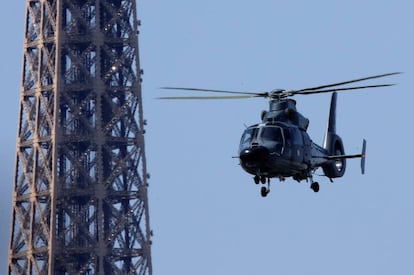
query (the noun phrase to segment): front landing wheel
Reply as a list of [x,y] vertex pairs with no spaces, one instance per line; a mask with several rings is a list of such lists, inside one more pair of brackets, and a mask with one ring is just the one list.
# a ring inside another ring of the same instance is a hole
[[263,186],[262,188],[261,186],[261,195],[262,197],[266,197],[270,191],[268,188]]
[[310,187],[315,193],[319,192],[320,186],[319,188],[319,183],[317,182],[313,182]]

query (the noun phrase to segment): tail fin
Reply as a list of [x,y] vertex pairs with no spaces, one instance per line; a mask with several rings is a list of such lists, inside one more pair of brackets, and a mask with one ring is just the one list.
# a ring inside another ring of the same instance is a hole
[[332,94],[331,101],[329,115],[327,128],[324,139],[323,146],[323,147],[329,151],[329,154],[332,154],[334,152],[330,152],[330,148],[332,148],[330,141],[334,138],[331,136],[336,135],[336,111],[337,93],[335,92],[333,93]]

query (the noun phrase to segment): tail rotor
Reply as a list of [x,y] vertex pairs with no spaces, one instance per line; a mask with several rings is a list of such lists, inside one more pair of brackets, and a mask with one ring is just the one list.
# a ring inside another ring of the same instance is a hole
[[361,173],[364,174],[365,174],[365,167],[366,151],[366,141],[364,138],[363,141],[361,156]]

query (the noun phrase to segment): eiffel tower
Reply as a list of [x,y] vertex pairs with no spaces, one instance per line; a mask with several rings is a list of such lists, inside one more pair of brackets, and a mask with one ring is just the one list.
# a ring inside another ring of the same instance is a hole
[[151,255],[151,232],[150,228],[147,189],[147,173],[144,140],[144,124],[141,91],[141,71],[138,50],[138,25],[136,0],[26,0],[22,71],[20,91],[17,146],[15,165],[11,231],[9,250],[8,274],[152,274]]

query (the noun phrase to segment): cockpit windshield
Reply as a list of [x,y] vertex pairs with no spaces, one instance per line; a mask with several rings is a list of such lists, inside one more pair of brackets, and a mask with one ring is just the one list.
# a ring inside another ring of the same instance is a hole
[[257,129],[259,129],[255,127],[251,127],[247,129],[246,129],[243,134],[241,140],[239,149],[242,150],[242,149],[250,147],[253,140],[257,134]]
[[250,127],[245,130],[242,136],[239,149],[242,150],[251,147],[253,143],[271,148],[282,147],[284,146],[284,135],[283,130],[280,126],[266,125],[260,125],[258,126]]

